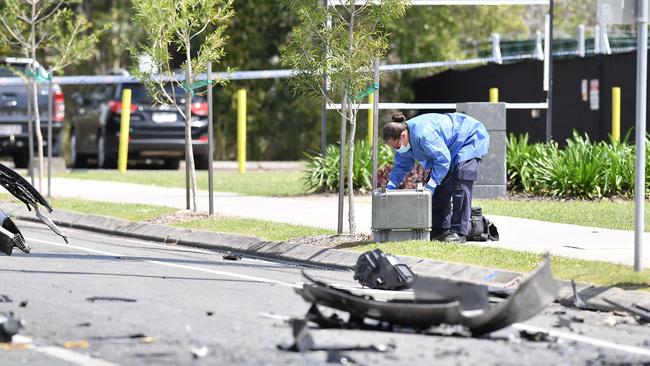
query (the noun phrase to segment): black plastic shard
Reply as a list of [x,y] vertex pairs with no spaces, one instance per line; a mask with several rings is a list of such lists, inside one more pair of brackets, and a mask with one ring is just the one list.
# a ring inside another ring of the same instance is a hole
[[6,255],[11,255],[14,247],[15,247],[26,253],[30,253],[31,249],[26,243],[22,234],[13,221],[0,209],[0,248]]
[[379,249],[366,252],[359,256],[355,268],[354,279],[363,285],[375,289],[396,290],[409,288],[413,280],[413,274],[411,270],[407,265],[399,263],[397,258],[389,254],[385,254]]
[[630,306],[626,306],[616,301],[607,298],[603,298],[603,300],[613,306],[622,310],[630,313],[638,318],[641,322],[646,323],[650,322],[650,311],[640,306],[633,304]]
[[[493,305],[486,304],[481,308],[464,311],[463,306],[473,308],[483,303],[482,297],[486,296],[487,290],[479,285],[445,283],[437,282],[435,290],[428,293],[423,297],[412,299],[378,299],[366,294],[356,294],[351,291],[320,282],[303,273],[308,282],[295,291],[307,301],[316,305],[320,305],[349,313],[354,322],[349,321],[350,324],[364,324],[363,319],[370,319],[396,326],[404,326],[422,330],[442,324],[454,325],[459,324],[468,328],[474,336],[492,332],[506,327],[514,323],[527,320],[542,311],[544,307],[554,300],[558,291],[558,286],[551,273],[550,260],[547,255],[535,271],[526,277],[515,291],[505,300]],[[461,294],[463,288],[471,295]],[[444,290],[449,292],[445,298]],[[417,289],[421,286],[413,284]]]
[[413,282],[412,287],[417,301],[458,301],[460,305],[460,310],[475,310],[487,308],[489,302],[487,286],[466,282],[456,281],[440,278],[423,277],[417,276]]
[[[30,211],[34,209],[36,216],[55,233],[63,238],[66,243],[68,243],[68,239],[49,218],[45,217],[39,210],[38,206],[39,204],[45,207],[51,214],[52,208],[48,201],[25,179],[11,169],[0,163],[0,184],[15,197],[26,205]],[[22,247],[21,250],[25,251]],[[7,251],[3,250],[8,254]]]

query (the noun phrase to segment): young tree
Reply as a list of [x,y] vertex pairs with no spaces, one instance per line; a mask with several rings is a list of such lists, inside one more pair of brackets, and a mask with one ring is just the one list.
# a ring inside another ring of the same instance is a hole
[[[298,19],[298,25],[294,27],[290,39],[282,50],[282,62],[293,69],[297,70],[297,76],[289,80],[296,93],[309,94],[333,104],[334,96],[342,96],[341,108],[337,108],[345,123],[349,123],[350,131],[348,142],[348,217],[350,233],[354,234],[356,230],[353,196],[354,145],[357,113],[361,102],[360,96],[374,83],[373,59],[383,56],[388,52],[388,35],[385,29],[386,25],[403,17],[407,8],[410,4],[410,0],[382,0],[368,1],[363,5],[356,5],[356,0],[337,0],[335,6],[324,6],[321,1],[311,0],[279,0],[295,12]],[[339,177],[339,184],[344,185],[344,177]],[[346,143],[343,139],[340,143],[344,149]]]
[[[232,0],[132,0],[135,11],[134,21],[146,32],[146,43],[137,50],[138,57],[145,55],[150,58],[151,72],[137,72],[144,82],[151,95],[158,103],[174,105],[185,120],[185,157],[189,170],[192,195],[193,211],[197,211],[196,181],[191,132],[191,99],[194,92],[194,75],[205,71],[208,60],[217,63],[224,55],[224,47],[227,37],[225,33],[228,21],[233,17]],[[171,52],[175,50],[184,54],[183,61],[184,81],[174,75]],[[191,46],[200,42],[197,53]],[[183,94],[177,95],[179,90],[184,90]]]
[[[93,55],[98,39],[99,32],[91,32],[91,24],[83,15],[74,13],[73,9],[80,0],[3,0],[4,4],[0,5],[0,42],[8,46],[11,50],[37,62],[40,57],[44,57],[48,61],[52,73],[60,71],[67,67],[89,58]],[[38,155],[39,191],[42,190],[43,166],[43,139],[41,128],[40,112],[38,102],[38,82],[37,71],[32,64],[29,70],[30,75],[21,75],[22,78],[28,80],[31,90],[31,102],[35,117],[35,130]]]

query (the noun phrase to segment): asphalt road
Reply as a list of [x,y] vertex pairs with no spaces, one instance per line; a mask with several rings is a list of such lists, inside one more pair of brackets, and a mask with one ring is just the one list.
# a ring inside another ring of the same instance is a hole
[[[34,342],[28,349],[0,347],[0,365],[61,365],[177,365],[181,364],[316,365],[327,364],[328,352],[293,353],[278,350],[276,345],[292,342],[291,328],[281,320],[260,315],[266,313],[298,317],[303,316],[309,307],[292,289],[301,280],[301,267],[291,264],[247,258],[237,261],[223,260],[222,254],[193,248],[170,246],[73,230],[65,230],[71,240],[68,246],[40,224],[17,222],[34,250],[29,256],[18,252],[9,257],[0,257],[0,295],[6,295],[12,302],[0,301],[0,312],[12,311],[26,323],[19,340]],[[510,365],[565,364],[575,365],[650,364],[650,326],[638,325],[634,319],[624,315],[578,311],[552,305],[540,315],[523,324],[499,331],[486,338],[445,337],[403,333],[335,330],[312,330],[316,345],[323,348],[375,345],[388,345],[389,352],[346,351],[347,359],[362,364],[438,365],[443,364]],[[521,327],[539,327],[552,330],[558,340],[536,342],[521,339],[518,335]],[[308,267],[309,272],[327,281],[353,284],[351,273]],[[194,358],[192,348],[208,352],[204,357]],[[573,320],[557,328],[559,317]],[[113,297],[121,299],[88,301],[94,297]]]

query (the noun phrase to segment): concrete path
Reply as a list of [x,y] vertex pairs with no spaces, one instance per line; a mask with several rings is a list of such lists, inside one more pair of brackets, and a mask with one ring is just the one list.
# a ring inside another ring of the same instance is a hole
[[[630,265],[634,263],[634,236],[632,231],[615,230],[545,222],[525,219],[490,215],[488,211],[487,217],[496,224],[500,233],[500,241],[479,244],[489,246],[541,253],[548,251],[553,254],[582,259],[599,260]],[[333,230],[337,230],[337,196],[299,197],[288,198],[243,196],[231,193],[215,192],[215,213],[225,215],[243,217],[324,228]],[[174,207],[180,209],[185,209],[185,190],[178,188],[167,188],[124,183],[54,178],[52,182],[52,192],[54,196],[79,198],[89,200],[128,203],[138,203]],[[355,199],[357,232],[370,233],[371,221],[371,208],[370,197],[365,196]],[[198,205],[200,210],[208,211],[208,193],[201,190]],[[647,244],[643,258],[646,265],[650,265],[650,245]],[[348,231],[346,202],[344,230]],[[650,233],[645,233],[645,243],[650,243]]]

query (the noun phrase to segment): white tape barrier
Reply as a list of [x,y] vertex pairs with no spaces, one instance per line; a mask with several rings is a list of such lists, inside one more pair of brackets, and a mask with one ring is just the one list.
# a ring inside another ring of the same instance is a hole
[[[378,109],[398,110],[456,110],[456,103],[378,103]],[[548,103],[544,102],[539,103],[506,103],[506,109],[523,109],[527,110],[532,109],[548,109]],[[326,109],[330,110],[341,109],[341,104],[328,104]],[[372,108],[372,104],[359,104],[359,110],[367,110]]]

